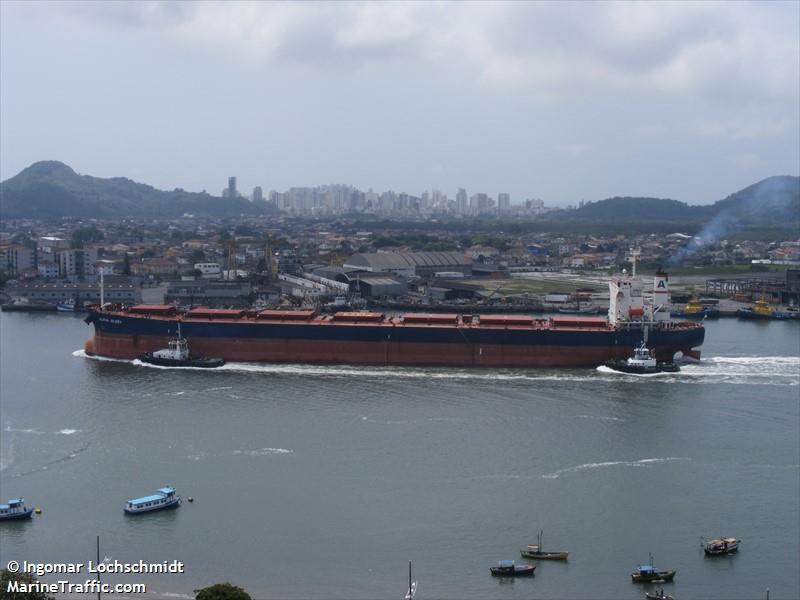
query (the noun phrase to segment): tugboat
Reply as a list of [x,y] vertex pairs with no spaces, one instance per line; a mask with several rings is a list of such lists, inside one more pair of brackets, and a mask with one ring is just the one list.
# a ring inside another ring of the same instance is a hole
[[607,362],[605,366],[616,371],[632,374],[653,374],[665,372],[676,372],[680,371],[680,366],[671,361],[667,362],[659,362],[646,345],[647,338],[645,330],[645,337],[641,344],[634,351],[634,356],[626,359],[616,359]]
[[18,520],[31,518],[33,512],[32,508],[27,508],[24,503],[24,498],[10,499],[7,504],[0,504],[0,521],[11,520]]
[[143,362],[159,366],[172,367],[188,367],[215,368],[225,365],[224,359],[220,358],[192,357],[189,350],[187,340],[181,337],[180,324],[179,322],[177,336],[169,341],[168,348],[155,351],[155,352],[143,354],[137,358]]
[[533,576],[536,566],[532,565],[515,565],[514,560],[502,560],[498,562],[498,566],[490,568],[491,575],[497,577]]
[[657,571],[653,565],[652,553],[650,556],[650,563],[646,565],[640,565],[637,571],[631,574],[632,581],[638,583],[667,582],[672,581],[677,571],[673,570]]
[[692,298],[685,306],[682,310],[677,310],[671,311],[670,315],[673,317],[694,318],[702,319],[705,318],[718,318],[720,313],[718,308],[705,306],[698,298]]
[[753,319],[769,319],[784,320],[797,319],[800,315],[797,311],[778,311],[771,308],[764,297],[756,301],[754,305],[748,308],[739,309],[736,314],[738,318]]
[[132,499],[127,502],[124,511],[127,514],[137,514],[155,511],[170,508],[177,508],[181,503],[181,497],[176,494],[176,489],[171,486],[157,489],[155,494],[148,496]]
[[741,541],[732,537],[726,538],[718,538],[706,541],[704,544],[704,554],[710,556],[715,556],[731,554],[738,551],[738,547]]

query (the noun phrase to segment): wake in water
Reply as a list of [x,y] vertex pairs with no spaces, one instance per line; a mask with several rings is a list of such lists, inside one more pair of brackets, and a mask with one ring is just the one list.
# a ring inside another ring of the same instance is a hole
[[563,469],[558,470],[552,473],[541,475],[542,479],[555,479],[564,474],[596,469],[619,466],[632,467],[648,467],[654,464],[676,461],[687,461],[691,459],[683,457],[667,457],[665,458],[649,458],[632,461],[614,461],[595,463],[587,463]]
[[123,359],[119,359],[86,354],[85,349],[80,349],[72,352],[72,356],[82,358],[89,359],[101,362],[105,362],[128,363],[132,361]]
[[603,366],[592,369],[498,369],[488,368],[462,369],[446,367],[437,368],[423,367],[334,366],[287,364],[238,363],[232,362],[215,369],[192,367],[165,367],[134,360],[113,359],[86,355],[85,350],[76,350],[73,356],[102,361],[128,363],[138,367],[165,370],[198,371],[209,373],[251,373],[271,375],[310,376],[341,378],[350,377],[384,379],[405,379],[531,382],[558,381],[583,382],[605,381],[614,382],[637,382],[645,378],[667,383],[708,384],[716,385],[721,383],[736,384],[786,386],[800,386],[800,357],[783,356],[773,357],[714,357],[706,358],[697,363],[683,364],[679,373],[660,373],[648,375],[623,374]]
[[[7,426],[5,429],[6,432],[13,433],[23,433],[41,435],[46,435],[48,432],[41,431],[36,429],[28,428],[30,429],[17,429]],[[82,430],[74,429],[70,429],[66,428],[52,433],[58,435],[71,435],[79,432]]]
[[557,479],[561,476],[567,474],[613,467],[620,467],[647,468],[658,464],[677,461],[690,461],[690,458],[682,457],[665,457],[661,458],[647,458],[629,461],[613,461],[589,463],[582,464],[571,467],[560,469],[551,473],[543,474],[495,474],[477,477],[474,479],[513,480],[552,479]]
[[247,456],[256,457],[276,455],[283,455],[292,454],[295,452],[291,449],[267,447],[268,448],[250,449],[240,449],[221,454],[202,452],[187,457],[188,459],[197,461],[206,458],[224,456]]

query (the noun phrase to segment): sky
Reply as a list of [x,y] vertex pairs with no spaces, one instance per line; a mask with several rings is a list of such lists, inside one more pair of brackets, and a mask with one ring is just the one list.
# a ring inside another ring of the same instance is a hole
[[18,2],[0,1],[0,177],[4,180],[38,160],[62,160],[80,173],[103,177],[123,176],[164,189],[176,188],[220,194],[233,174],[242,192],[336,183],[415,194],[438,188],[453,198],[459,186],[471,193],[510,193],[513,203],[539,197],[552,207],[615,196],[652,196],[708,204],[766,177],[800,173],[800,2],[371,2],[55,2]]

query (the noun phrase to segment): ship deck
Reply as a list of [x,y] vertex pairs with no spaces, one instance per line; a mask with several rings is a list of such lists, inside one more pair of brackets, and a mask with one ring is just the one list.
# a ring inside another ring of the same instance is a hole
[[537,330],[570,329],[580,331],[592,330],[607,331],[614,328],[602,317],[561,316],[542,318],[523,315],[474,314],[470,315],[434,313],[407,313],[400,315],[389,315],[379,312],[340,312],[329,315],[321,315],[309,310],[264,310],[259,312],[242,310],[195,308],[183,313],[179,312],[171,305],[138,305],[123,309],[96,309],[98,314],[109,316],[139,317],[169,322],[199,323],[280,324],[323,326],[382,327],[388,328],[403,327],[491,329],[498,330]]
[[526,330],[611,331],[620,327],[640,328],[644,325],[674,329],[693,329],[699,327],[700,323],[679,321],[656,322],[652,323],[633,322],[612,326],[605,317],[595,317],[562,315],[544,318],[523,315],[418,313],[407,313],[400,315],[389,315],[379,312],[338,312],[331,315],[320,315],[310,310],[268,310],[256,311],[224,309],[193,308],[186,312],[178,312],[173,305],[137,305],[129,308],[95,310],[100,314],[108,316],[137,317],[168,322],[227,324],[283,324],[317,326],[340,326],[372,328],[376,327],[387,328],[408,327],[421,328],[500,330]]

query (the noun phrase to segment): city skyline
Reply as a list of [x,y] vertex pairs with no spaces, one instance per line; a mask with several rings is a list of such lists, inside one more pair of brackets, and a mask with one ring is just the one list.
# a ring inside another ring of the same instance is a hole
[[495,3],[391,4],[45,3],[2,2],[0,44],[0,178],[5,180],[37,160],[62,160],[79,172],[102,177],[124,176],[163,189],[206,190],[217,196],[226,177],[235,172],[241,190],[279,190],[345,180],[360,189],[391,190],[414,194],[438,189],[455,199],[459,187],[475,192],[509,193],[512,204],[539,197],[550,207],[618,196],[652,196],[708,205],[769,175],[798,175],[800,159],[800,4],[775,2],[711,3]]

